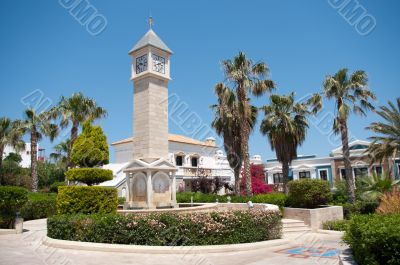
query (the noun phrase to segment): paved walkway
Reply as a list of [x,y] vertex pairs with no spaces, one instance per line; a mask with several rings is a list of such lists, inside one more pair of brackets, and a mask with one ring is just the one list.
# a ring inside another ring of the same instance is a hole
[[149,264],[159,265],[163,264],[190,265],[220,265],[224,264],[235,265],[243,264],[250,265],[267,264],[272,265],[301,264],[318,264],[322,265],[333,264],[339,264],[337,254],[347,246],[340,244],[340,236],[335,235],[315,234],[310,233],[298,236],[292,236],[290,245],[285,246],[281,246],[264,249],[231,253],[199,254],[160,254],[158,255],[103,252],[76,250],[58,249],[45,246],[41,244],[41,239],[46,235],[46,221],[42,219],[40,220],[29,221],[24,223],[24,229],[29,230],[22,234],[16,235],[0,235],[0,265],[7,265],[98,265],[129,264]]

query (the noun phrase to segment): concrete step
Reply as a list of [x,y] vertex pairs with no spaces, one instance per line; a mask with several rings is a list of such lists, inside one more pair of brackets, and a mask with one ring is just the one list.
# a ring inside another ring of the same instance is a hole
[[299,227],[307,226],[308,227],[304,222],[301,222],[297,223],[283,223],[283,228],[286,228]]
[[311,229],[307,226],[303,226],[305,227],[288,228],[284,228],[283,231],[283,233],[298,233],[307,232],[311,232]]
[[283,229],[283,234],[293,234],[306,233],[311,232],[311,228],[302,221],[298,220],[288,219],[282,219]]

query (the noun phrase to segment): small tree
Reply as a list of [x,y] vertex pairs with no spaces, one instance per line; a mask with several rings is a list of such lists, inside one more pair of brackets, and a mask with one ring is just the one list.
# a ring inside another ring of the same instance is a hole
[[107,139],[100,126],[92,126],[90,122],[86,122],[83,127],[83,130],[81,134],[76,140],[73,145],[71,152],[71,159],[74,164],[81,167],[92,167],[101,166],[109,162],[109,151],[107,141]]

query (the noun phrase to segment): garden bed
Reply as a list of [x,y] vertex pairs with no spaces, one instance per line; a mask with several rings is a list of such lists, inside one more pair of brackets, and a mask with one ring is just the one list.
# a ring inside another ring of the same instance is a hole
[[174,213],[144,214],[137,214],[125,216],[117,214],[67,215],[54,216],[48,219],[48,237],[55,239],[100,243],[123,244],[155,246],[192,246],[215,245],[250,243],[281,238],[282,229],[281,218],[279,211],[268,211],[255,210],[181,214]]

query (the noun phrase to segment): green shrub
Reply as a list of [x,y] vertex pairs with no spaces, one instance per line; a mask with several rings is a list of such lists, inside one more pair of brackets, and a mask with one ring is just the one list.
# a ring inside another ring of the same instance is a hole
[[113,174],[112,170],[103,169],[99,168],[74,168],[67,171],[66,174],[67,179],[71,181],[76,181],[84,183],[88,185],[89,186],[113,179]]
[[20,187],[8,186],[0,186],[0,228],[12,228],[16,217],[17,213],[20,209],[26,202],[28,198],[28,193],[26,189]]
[[348,244],[351,248],[355,259],[358,264],[369,265],[387,264],[392,265],[399,264],[400,256],[400,214],[394,215],[364,215],[354,216],[350,222],[344,237],[344,242]]
[[109,151],[108,146],[107,139],[103,131],[100,126],[92,126],[90,122],[86,122],[83,126],[82,132],[75,141],[72,148],[71,153],[71,161],[76,165],[82,167],[90,167],[100,166],[109,162]]
[[54,193],[58,193],[58,187],[62,186],[66,186],[66,184],[63,180],[62,182],[56,182],[50,185],[49,190],[50,192]]
[[284,193],[274,193],[260,194],[250,197],[242,196],[226,195],[222,196],[214,194],[206,194],[198,192],[194,193],[195,192],[181,192],[177,194],[177,203],[191,203],[191,196],[193,196],[193,203],[215,203],[218,198],[218,202],[224,203],[228,202],[227,197],[230,196],[232,203],[246,203],[251,200],[254,203],[265,203],[277,205],[281,208],[285,206],[286,201],[287,197]]
[[28,200],[20,210],[22,217],[26,220],[32,220],[36,219],[47,218],[56,214],[56,193],[29,193]]
[[323,223],[323,229],[328,230],[341,231],[345,231],[347,228],[349,224],[349,220],[335,220],[331,221],[327,221]]
[[332,200],[332,194],[329,185],[328,181],[321,180],[315,179],[302,179],[300,180],[291,181],[288,183],[289,193],[288,198],[288,202],[291,207],[306,208],[317,208],[318,206],[325,205]]
[[118,197],[118,204],[121,205],[122,205],[126,202],[126,198],[124,197]]
[[352,216],[362,214],[370,214],[375,213],[376,209],[379,205],[379,202],[375,201],[367,201],[357,200],[356,202],[352,203],[347,203],[349,202],[343,203],[334,203],[334,205],[342,206],[343,208],[344,218],[347,219],[351,219]]
[[211,245],[222,244],[247,243],[280,238],[282,226],[279,212],[273,211],[253,210],[249,211],[219,212],[179,214],[175,213],[141,214],[124,216],[117,214],[71,215],[54,216],[48,219],[48,236],[57,239],[104,243],[146,245],[173,246]]
[[82,213],[86,214],[97,213],[112,213],[116,211],[118,204],[117,189],[113,188],[106,187],[74,186],[61,186],[58,193],[57,200],[57,214],[67,214]]

